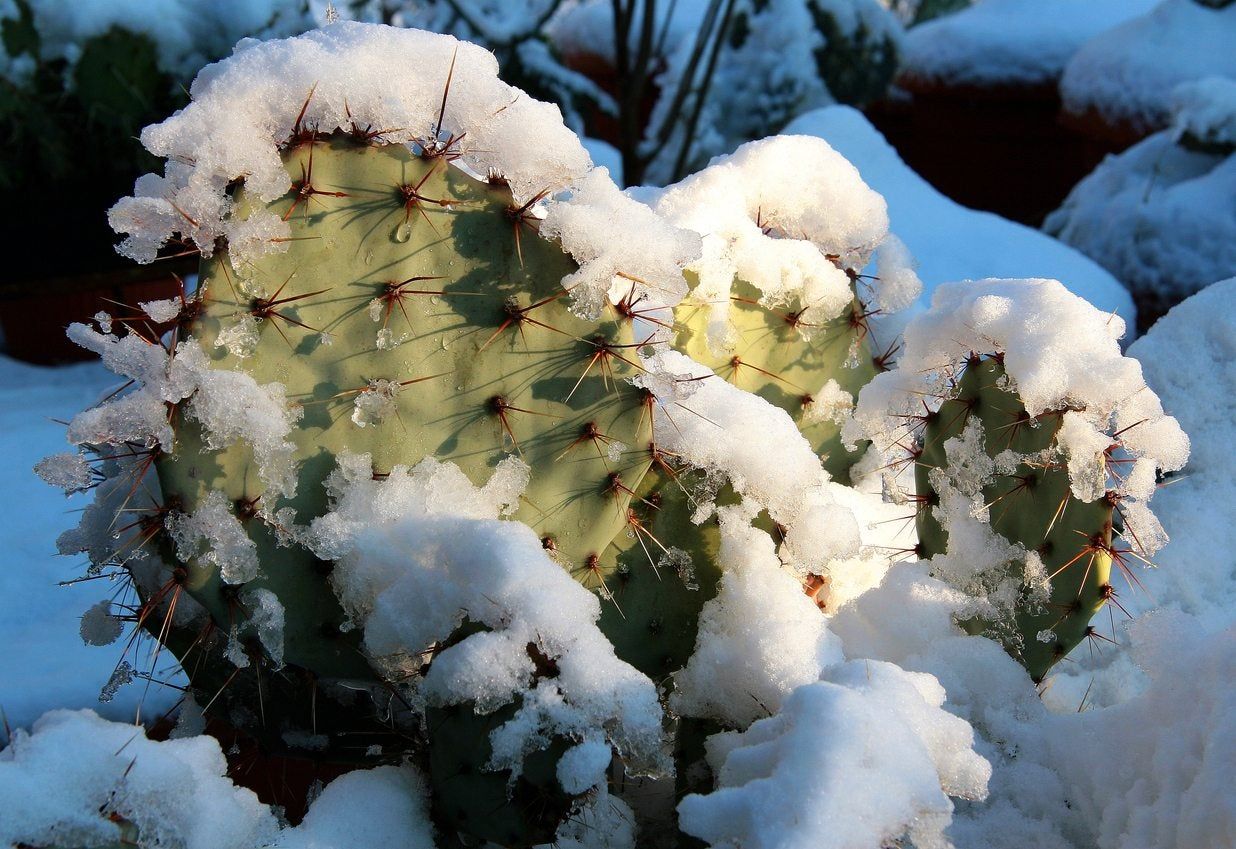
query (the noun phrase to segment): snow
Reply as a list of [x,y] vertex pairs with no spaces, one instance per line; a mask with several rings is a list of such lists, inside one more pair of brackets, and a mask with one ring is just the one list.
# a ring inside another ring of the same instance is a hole
[[[161,68],[179,78],[187,80],[205,63],[228,53],[237,39],[262,31],[272,35],[281,29],[288,32],[309,24],[308,16],[299,12],[300,4],[286,0],[223,0],[205,5],[181,0],[85,0],[69,4],[55,0],[28,0],[40,38],[41,59],[48,61],[64,59],[72,65],[81,54],[86,41],[115,27],[150,37],[157,49]],[[16,14],[3,9],[4,17]]]
[[[533,99],[499,80],[496,58],[482,48],[444,35],[343,21],[282,41],[243,41],[231,57],[201,70],[191,89],[192,103],[171,117],[142,131],[142,143],[151,153],[169,160],[163,177],[147,175],[136,181],[135,196],[121,200],[108,215],[114,229],[127,235],[119,251],[141,262],[151,262],[160,246],[176,234],[192,239],[206,256],[221,236],[228,239],[231,262],[239,265],[263,253],[287,249],[288,226],[272,212],[258,212],[243,220],[231,220],[227,184],[242,176],[247,190],[265,202],[285,195],[292,185],[279,157],[279,147],[296,123],[323,131],[355,124],[394,128],[382,135],[387,141],[437,149],[446,144],[461,155],[454,162],[475,174],[499,173],[509,182],[517,204],[549,198],[546,234],[569,232],[569,249],[582,267],[564,285],[575,288],[576,307],[585,314],[597,311],[618,267],[674,302],[674,289],[681,289],[681,266],[694,247],[693,239],[662,227],[654,237],[638,204],[620,194],[602,170],[593,170],[587,152],[563,122],[557,107]],[[448,74],[450,86],[443,126],[437,126]]]
[[97,845],[120,842],[123,832],[113,817],[136,826],[144,845],[173,845],[191,849],[228,849],[261,845],[273,837],[277,826],[268,808],[249,790],[235,787],[225,775],[228,766],[216,740],[205,736],[155,742],[146,738],[141,727],[105,721],[91,712],[57,710],[44,715],[29,732],[17,731],[8,748],[0,753],[0,795],[6,815],[0,820],[0,842],[42,845]]
[[1176,92],[1176,114],[1171,128],[1154,134],[1120,154],[1108,157],[1073,189],[1060,208],[1046,218],[1044,229],[1104,265],[1144,302],[1165,309],[1215,281],[1236,274],[1236,156],[1236,80],[1212,77],[1181,85]]
[[[1132,328],[1137,314],[1127,290],[1109,273],[1081,253],[1037,231],[989,213],[966,209],[942,195],[901,161],[894,150],[858,111],[841,105],[809,112],[792,122],[784,132],[820,136],[857,168],[864,182],[886,199],[891,231],[899,236],[917,262],[917,274],[925,287],[920,303],[928,302],[935,287],[942,283],[996,277],[1041,277],[1062,280],[1068,288],[1103,311],[1117,313]],[[916,311],[912,309],[901,313],[907,318]]]
[[68,425],[69,442],[81,446],[121,445],[131,443],[149,448],[159,446],[170,449],[175,439],[165,405],[190,399],[184,409],[187,416],[201,423],[208,448],[225,448],[243,437],[252,447],[259,473],[269,493],[295,495],[294,446],[287,438],[294,423],[301,417],[301,408],[288,402],[284,387],[278,383],[260,385],[246,372],[212,368],[210,361],[195,340],[187,338],[170,351],[133,332],[99,332],[84,324],[74,323],[68,329],[69,338],[88,350],[99,354],[107,367],[136,384],[135,390],[108,399],[77,414]]
[[[519,699],[516,715],[491,733],[492,767],[519,775],[524,757],[546,746],[555,734],[580,741],[559,766],[560,781],[573,794],[604,783],[611,744],[621,753],[633,775],[667,770],[661,736],[662,713],[654,683],[614,655],[614,649],[595,624],[601,613],[599,600],[548,555],[534,531],[519,522],[498,520],[515,504],[528,479],[528,468],[515,457],[504,461],[484,487],[476,488],[455,465],[426,459],[412,469],[396,465],[385,479],[373,481],[369,456],[344,455],[327,485],[335,507],[312,524],[308,542],[321,557],[337,560],[331,581],[351,621],[364,629],[365,650],[390,681],[413,680],[414,699],[441,705],[472,703],[485,714]],[[485,629],[446,645],[466,622]],[[549,658],[554,674],[538,669],[537,657]],[[422,682],[413,675],[429,660]]]
[[18,729],[8,747],[0,752],[0,842],[9,845],[138,845],[180,847],[184,849],[347,849],[354,846],[398,845],[410,849],[434,849],[425,781],[411,766],[387,766],[351,772],[331,782],[312,804],[302,823],[294,827],[282,826],[276,811],[261,803],[252,791],[236,786],[226,775],[228,765],[216,739],[206,736],[184,736],[160,742],[148,739],[140,726],[106,721],[91,711],[54,710],[41,717],[29,732]]
[[944,691],[931,675],[906,672],[889,663],[856,661],[834,667],[822,680],[796,689],[776,716],[756,721],[747,731],[710,738],[709,747],[719,786],[712,794],[687,796],[679,805],[682,830],[706,841],[711,847],[852,849],[888,845],[906,836],[920,849],[943,849],[950,845],[944,835],[953,807],[948,795],[976,799],[984,797],[991,766],[971,749],[973,735],[968,723],[942,709]]
[[1059,79],[1071,57],[1090,39],[1152,9],[1159,0],[985,0],[955,13],[926,22],[907,31],[901,74],[916,86],[982,87],[1051,85]]
[[1140,135],[1164,128],[1169,124],[1172,93],[1178,84],[1211,76],[1236,77],[1236,6],[1215,9],[1194,0],[1165,0],[1149,12],[1091,40],[1069,62],[1059,84],[1065,110],[1077,116],[1093,115],[1108,125],[1122,126]]
[[687,291],[681,269],[699,254],[699,239],[692,233],[670,226],[619,190],[604,169],[595,169],[582,178],[576,191],[567,201],[551,202],[539,231],[543,238],[557,239],[580,265],[579,270],[563,278],[563,286],[572,292],[572,310],[595,321],[607,302],[616,303],[629,294],[633,300],[644,297],[648,309],[676,304]]
[[743,728],[761,717],[776,714],[796,687],[816,681],[825,669],[843,660],[839,642],[829,631],[813,600],[804,594],[802,583],[781,568],[770,537],[746,525],[732,508],[722,508],[722,562],[733,565],[722,576],[717,596],[705,604],[700,619],[697,647],[686,667],[675,676],[675,689],[669,705],[680,715],[714,718],[730,727]]
[[1136,846],[1177,848],[1232,845],[1236,838],[1236,801],[1232,794],[1231,773],[1236,757],[1232,744],[1236,718],[1236,627],[1208,637],[1189,616],[1159,613],[1141,618],[1131,630],[1133,657],[1150,678],[1146,692],[1116,707],[1079,714],[1075,723],[1052,717],[1068,733],[1044,736],[1059,773],[1068,776],[1072,816],[1091,825],[1096,849],[1125,849]]
[[338,777],[324,788],[298,826],[283,830],[271,849],[344,849],[355,846],[398,846],[402,849],[434,849],[433,830],[429,820],[428,788],[423,777],[413,767],[383,766],[368,770],[357,770]]

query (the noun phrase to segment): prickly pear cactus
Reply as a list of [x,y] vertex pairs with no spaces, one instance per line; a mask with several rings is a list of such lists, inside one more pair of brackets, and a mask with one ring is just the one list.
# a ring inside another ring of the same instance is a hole
[[[907,325],[897,369],[877,376],[861,393],[846,437],[868,436],[886,460],[885,489],[899,502],[917,504],[918,555],[928,560],[933,575],[960,592],[956,617],[966,630],[998,639],[1037,682],[1084,639],[1096,653],[1119,638],[1099,630],[1124,610],[1112,581],[1115,572],[1136,587],[1138,564],[1146,564],[1169,539],[1149,506],[1162,474],[1183,468],[1189,456],[1189,440],[1143,379],[1141,364],[1120,350],[1125,324],[1119,316],[1099,310],[1054,279],[991,279],[941,285],[934,293],[931,306]],[[898,492],[899,477],[915,478],[912,492]],[[1111,615],[1091,625],[1093,614],[1110,602]]]
[[[1111,572],[1114,499],[1107,496],[1088,503],[1072,494],[1068,472],[1056,441],[1066,409],[1052,410],[1031,418],[1008,382],[1000,357],[972,357],[948,398],[922,418],[921,445],[915,464],[917,526],[923,555],[929,557],[949,551],[949,533],[940,521],[941,487],[965,487],[967,478],[974,475],[974,457],[962,458],[960,447],[953,452],[949,440],[980,439],[976,447],[992,467],[992,474],[981,490],[992,532],[1036,555],[1043,565],[1037,581],[1024,583],[1015,602],[1015,623],[1004,623],[994,632],[1039,682],[1048,669],[1092,633],[1089,624],[1094,614],[1112,597]],[[976,618],[963,624],[972,634],[992,630],[993,622]],[[1041,582],[1045,576],[1050,588],[1045,598]]]
[[[256,547],[258,572],[239,581],[200,556],[188,558],[188,588],[223,627],[237,622],[236,586],[270,590],[285,610],[284,660],[324,676],[359,675],[366,663],[342,633],[341,615],[328,581],[330,566],[300,547],[287,545],[286,524],[304,523],[328,509],[324,482],[341,452],[372,455],[375,476],[430,456],[453,462],[482,482],[502,458],[515,454],[531,468],[531,481],[515,516],[535,529],[565,562],[583,567],[623,526],[631,494],[649,463],[628,448],[648,439],[649,426],[641,399],[624,380],[636,370],[631,326],[616,314],[593,323],[572,315],[561,280],[575,268],[560,248],[538,237],[529,210],[517,208],[502,181],[481,182],[449,166],[445,156],[417,156],[402,146],[378,145],[340,134],[298,140],[283,155],[295,188],[271,207],[292,225],[291,250],[257,260],[236,273],[225,251],[205,263],[198,314],[184,326],[211,355],[213,367],[243,371],[261,384],[280,383],[301,415],[291,438],[296,445],[296,495],[271,494],[253,450],[245,443],[212,452],[194,421],[178,422],[176,451],[161,458],[157,467],[165,495],[187,515],[213,506],[219,492]],[[240,190],[234,214],[244,216],[254,203]]]

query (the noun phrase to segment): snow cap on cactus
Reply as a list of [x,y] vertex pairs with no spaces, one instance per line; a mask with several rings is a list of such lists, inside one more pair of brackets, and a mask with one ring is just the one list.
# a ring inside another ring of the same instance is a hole
[[509,185],[517,205],[545,202],[552,219],[555,205],[593,209],[591,234],[576,248],[568,244],[581,268],[570,281],[580,289],[575,295],[594,309],[614,281],[615,254],[621,254],[630,275],[671,305],[685,290],[680,268],[698,250],[695,238],[666,226],[649,230],[637,204],[614,189],[612,182],[593,172],[586,149],[563,123],[558,107],[538,101],[499,80],[496,58],[481,47],[442,34],[339,21],[294,38],[262,42],[243,40],[232,57],[202,69],[191,88],[192,103],[175,115],[142,131],[142,143],[152,154],[169,160],[163,176],[149,174],[136,181],[135,196],[121,200],[108,214],[113,228],[127,235],[119,250],[139,262],[151,262],[164,244],[177,237],[210,257],[220,236],[226,238],[232,263],[238,267],[264,253],[287,250],[290,227],[273,212],[233,218],[228,185],[242,177],[246,190],[265,202],[287,194],[293,182],[279,156],[289,130],[326,135],[338,128],[385,142],[446,151],[455,164],[479,176],[497,174]]
[[[1144,383],[1140,363],[1122,355],[1119,344],[1126,327],[1121,317],[1101,312],[1054,280],[984,280],[941,285],[935,292],[930,309],[913,320],[904,334],[904,346],[895,371],[879,375],[862,391],[846,435],[851,439],[872,438],[881,449],[892,449],[906,430],[904,415],[921,412],[924,391],[933,392],[948,383],[956,367],[974,353],[1000,353],[1010,380],[1031,417],[1056,408],[1067,408],[1078,416],[1068,444],[1079,445],[1103,432],[1120,431],[1122,444],[1138,460],[1138,467],[1172,471],[1182,468],[1188,456],[1189,441],[1173,417],[1166,416],[1155,393]],[[1135,486],[1146,478],[1137,472],[1122,487],[1128,494],[1146,499],[1151,490]],[[1076,488],[1087,487],[1082,452],[1078,452],[1072,478]]]
[[[864,183],[856,168],[819,138],[808,136],[778,136],[742,145],[733,154],[715,159],[707,168],[658,193],[652,207],[673,224],[702,234],[704,254],[687,267],[699,278],[692,296],[710,307],[708,342],[719,354],[734,347],[733,331],[726,322],[733,284],[740,279],[757,288],[762,305],[778,308],[797,300],[802,306],[798,330],[807,339],[821,323],[838,316],[855,297],[845,268],[860,271],[882,245],[901,245],[889,235],[887,207],[883,198]],[[885,309],[898,309],[913,301],[922,287],[902,250],[903,264],[888,263],[872,286],[874,303]]]

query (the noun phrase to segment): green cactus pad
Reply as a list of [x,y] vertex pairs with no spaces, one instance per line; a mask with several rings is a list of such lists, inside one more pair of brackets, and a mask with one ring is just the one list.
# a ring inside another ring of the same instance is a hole
[[711,349],[706,335],[710,305],[689,299],[676,309],[677,347],[727,380],[785,410],[793,418],[834,479],[848,483],[850,469],[865,449],[865,445],[854,452],[845,449],[840,436],[841,424],[830,419],[809,420],[807,413],[814,396],[831,379],[854,398],[884,365],[871,355],[865,308],[856,297],[849,310],[818,327],[803,327],[800,317],[805,305],[796,301],[776,310],[760,304],[760,292],[745,282],[735,281],[728,315],[737,343],[733,351],[721,356]]
[[[1010,632],[980,618],[962,623],[969,632],[999,635],[1010,653],[1025,665],[1034,680],[1039,682],[1051,667],[1090,634],[1089,621],[1111,596],[1110,579],[1113,505],[1106,497],[1087,504],[1074,496],[1063,460],[1056,451],[1047,461],[1019,462],[1013,470],[997,474],[981,489],[994,532],[1040,556],[1050,579],[1050,598],[1045,607],[1017,604],[1015,627]],[[939,410],[926,414],[915,472],[919,508],[917,525],[923,556],[930,557],[948,551],[948,535],[935,514],[940,495],[931,484],[932,469],[949,469],[944,442],[959,436],[974,420],[982,423],[987,456],[994,458],[1008,449],[1021,455],[1037,455],[1054,448],[1065,410],[1050,411],[1031,419],[1015,392],[1006,387],[1005,370],[998,357],[973,358]]]

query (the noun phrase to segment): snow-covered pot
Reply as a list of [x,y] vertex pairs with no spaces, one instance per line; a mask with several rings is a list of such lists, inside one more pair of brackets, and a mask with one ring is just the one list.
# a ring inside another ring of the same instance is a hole
[[1230,201],[1236,193],[1236,79],[1214,76],[1180,84],[1173,90],[1171,126],[1144,139],[1117,156],[1110,157],[1083,179],[1043,224],[1046,231],[1091,257],[1118,278],[1130,291],[1138,305],[1139,324],[1145,330],[1174,305],[1212,283],[1236,274],[1236,205]]
[[1236,6],[1227,0],[1166,0],[1093,37],[1068,61],[1059,84],[1063,101],[1062,122],[1099,142],[1120,151],[1151,134],[1168,128],[1172,124],[1174,90],[1180,85],[1210,77],[1236,78]]
[[1151,6],[1153,0],[1108,0],[1084,4],[1063,0],[993,0],[914,26],[907,32],[903,63],[896,79],[897,88],[911,96],[882,103],[868,113],[910,166],[946,194],[964,204],[1035,226],[1062,200],[1072,186],[1115,148],[1059,124],[1058,81],[1068,60],[1088,38]]

